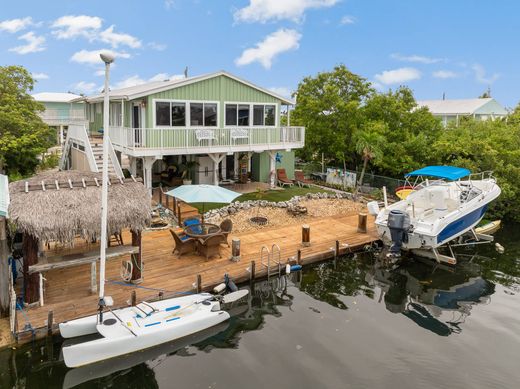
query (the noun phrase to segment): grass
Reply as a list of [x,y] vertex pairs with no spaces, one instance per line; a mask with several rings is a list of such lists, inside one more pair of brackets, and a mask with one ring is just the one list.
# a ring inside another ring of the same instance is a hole
[[[269,190],[262,193],[261,197],[255,192],[244,194],[238,197],[235,201],[243,202],[250,200],[263,200],[271,202],[289,201],[292,197],[305,195],[308,193],[333,193],[333,192],[320,188],[312,186],[309,188],[301,188],[297,186],[294,186],[289,188],[284,188],[281,190]],[[214,209],[220,208],[226,205],[225,203],[204,203],[204,212]],[[191,205],[197,208],[201,213],[203,208],[203,203],[192,203]]]

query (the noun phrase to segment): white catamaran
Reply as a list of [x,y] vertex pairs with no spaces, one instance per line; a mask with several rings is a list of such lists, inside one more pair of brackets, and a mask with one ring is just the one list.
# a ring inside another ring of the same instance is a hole
[[67,367],[79,367],[152,347],[202,331],[229,319],[229,313],[221,309],[221,303],[230,303],[247,295],[248,290],[240,290],[224,296],[219,296],[203,293],[167,299],[155,302],[143,302],[132,307],[111,310],[112,300],[109,296],[105,296],[105,252],[107,244],[108,163],[109,121],[109,93],[108,82],[110,65],[114,59],[111,55],[100,54],[106,68],[105,77],[103,153],[102,201],[100,264],[99,314],[60,323],[60,332],[63,337],[68,338],[98,333],[103,337],[98,339],[63,347],[63,357]]

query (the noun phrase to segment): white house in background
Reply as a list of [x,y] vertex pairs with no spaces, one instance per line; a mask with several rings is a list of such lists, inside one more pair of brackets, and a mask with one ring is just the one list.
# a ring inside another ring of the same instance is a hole
[[61,146],[64,142],[67,130],[69,125],[77,124],[84,125],[89,124],[86,115],[84,102],[74,102],[74,100],[80,99],[82,96],[70,93],[64,93],[45,92],[32,95],[35,100],[41,103],[45,106],[45,110],[39,115],[44,122],[51,127],[55,127],[57,131],[57,141]]
[[418,107],[427,107],[433,115],[440,118],[446,127],[449,122],[454,122],[458,125],[460,117],[471,116],[478,120],[484,120],[500,118],[507,116],[508,111],[493,98],[476,98],[472,99],[425,100],[417,101]]

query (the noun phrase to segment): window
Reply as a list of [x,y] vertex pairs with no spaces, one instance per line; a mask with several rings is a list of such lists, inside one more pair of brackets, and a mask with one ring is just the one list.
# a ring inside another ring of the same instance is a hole
[[226,118],[225,122],[226,126],[236,126],[237,124],[237,105],[235,104],[226,104],[225,116]]
[[218,122],[218,107],[216,103],[183,102],[167,101],[157,101],[155,104],[155,125],[158,126],[181,127],[187,126],[200,127],[204,126],[208,127],[216,127]]
[[168,102],[156,102],[156,125],[159,126],[169,126],[171,125],[170,120],[170,103]]
[[253,125],[256,126],[263,126],[264,124],[264,106],[262,105],[254,105],[253,108]]
[[253,126],[274,126],[276,121],[275,120],[276,109],[275,105],[253,105]]
[[265,119],[264,125],[267,126],[275,126],[275,117],[276,109],[274,105],[267,105],[265,106],[264,115],[264,121]]
[[238,108],[238,125],[241,126],[249,126],[250,106],[248,105],[239,105]]
[[190,120],[191,126],[217,126],[217,104],[213,103],[190,103]]
[[186,126],[186,110],[185,103],[171,103],[171,126]]
[[121,126],[122,124],[122,108],[120,103],[110,103],[109,108],[109,124],[112,126]]
[[216,127],[217,125],[217,104],[213,103],[205,103],[204,106],[204,125],[207,126],[212,126]]

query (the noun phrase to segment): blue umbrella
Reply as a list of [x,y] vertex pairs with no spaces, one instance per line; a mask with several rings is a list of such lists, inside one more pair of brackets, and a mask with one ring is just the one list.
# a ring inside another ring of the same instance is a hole
[[203,215],[204,213],[204,203],[229,203],[242,194],[214,185],[202,185],[183,185],[167,192],[166,195],[172,196],[188,203],[203,203]]

